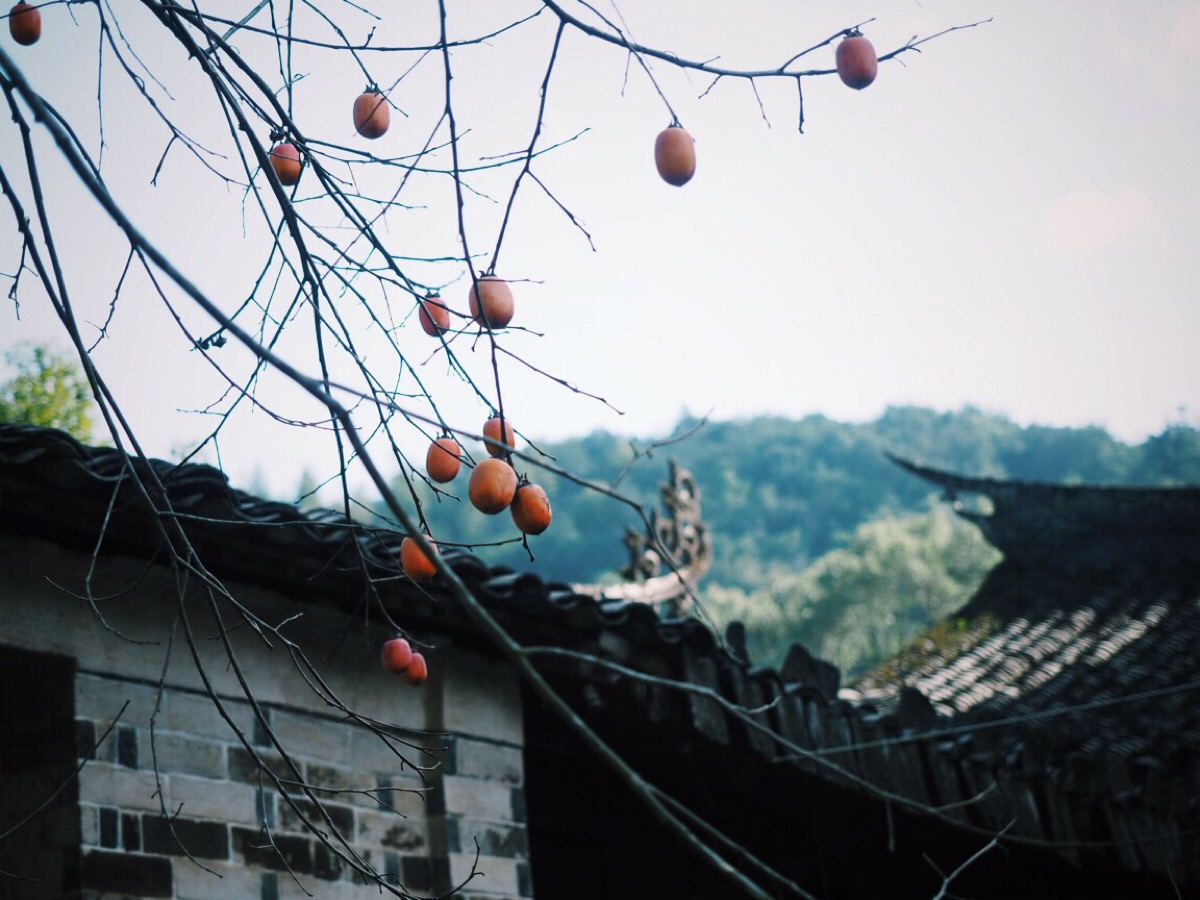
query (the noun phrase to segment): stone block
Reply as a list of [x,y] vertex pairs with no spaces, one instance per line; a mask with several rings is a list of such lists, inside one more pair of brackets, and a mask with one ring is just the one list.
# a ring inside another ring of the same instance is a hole
[[277,886],[276,900],[340,900],[378,900],[382,895],[379,886],[359,884],[347,880],[331,881],[311,877],[301,877],[298,883],[285,873],[280,873],[277,877]]
[[468,818],[463,818],[457,821],[458,844],[462,852],[472,851],[477,843],[483,855],[510,858],[527,858],[529,853],[528,840],[524,826],[490,822],[483,822]]
[[427,844],[426,823],[424,817],[402,818],[392,813],[358,810],[358,829],[356,843],[365,846],[378,846],[407,853],[419,853]]
[[347,763],[350,757],[350,726],[327,718],[273,709],[271,717],[272,729],[283,748],[294,756],[326,763]]
[[101,805],[116,806],[127,809],[158,810],[162,807],[156,794],[158,786],[153,772],[144,770],[130,770],[107,763],[88,763],[79,774],[80,801]]
[[142,848],[140,815],[134,813],[121,813],[121,838],[122,848],[128,852],[140,852]]
[[226,755],[226,744],[216,741],[176,732],[160,732],[156,729],[152,746],[148,730],[142,733],[140,755],[142,768],[151,768],[156,765],[160,773],[175,773],[202,776],[215,779],[227,778]]
[[428,810],[427,797],[434,788],[430,784],[415,778],[408,779],[380,777],[376,780],[378,785],[374,792],[374,798],[366,798],[367,802],[359,803],[360,797],[356,797],[356,804],[388,813],[411,818],[419,818],[424,816]]
[[508,822],[513,820],[512,793],[510,786],[504,783],[460,776],[446,776],[443,780],[446,813],[465,815],[478,819],[488,819]]
[[90,804],[80,804],[81,842],[84,846],[98,846],[100,841],[98,808]]
[[[176,731],[218,739],[232,743],[240,743],[234,731],[221,715],[212,697],[207,694],[178,690],[170,690],[165,693],[162,708],[156,720],[156,728],[165,731]],[[246,737],[252,739],[254,730],[253,725],[255,717],[248,703],[243,700],[222,697],[221,702],[226,712]]]
[[523,725],[518,676],[507,663],[485,659],[469,654],[455,654],[454,665],[447,666],[443,674],[442,721],[431,724],[457,734],[485,738],[518,746],[522,744]]
[[291,803],[282,798],[277,801],[277,827],[283,831],[306,834],[310,831],[304,822],[305,818],[318,830],[329,833],[329,827],[326,817],[332,822],[335,829],[348,840],[352,840],[355,832],[354,811],[352,807],[330,802],[323,802],[320,808],[310,800],[293,796]]
[[[227,769],[229,779],[249,784],[257,787],[260,783],[265,787],[273,789],[273,782],[268,774],[260,770],[255,755],[242,746],[229,746],[227,753]],[[301,768],[298,776],[280,755],[274,752],[255,748],[256,756],[284,782],[303,780],[303,764],[297,760],[293,761]]]
[[500,744],[461,738],[457,742],[457,756],[455,774],[487,779],[513,785],[523,784],[523,761],[521,748]]
[[145,852],[166,855],[188,855],[201,859],[226,860],[231,855],[228,828],[223,822],[205,821],[174,817],[169,821],[161,815],[147,815],[142,816],[142,841]]
[[260,871],[238,864],[204,860],[205,869],[186,859],[176,859],[174,866],[176,900],[212,900],[216,898],[246,898],[256,900],[261,896],[262,875]]
[[99,845],[104,848],[117,849],[120,845],[120,813],[115,807],[100,807],[98,811],[99,829]]
[[171,861],[164,857],[141,856],[115,852],[95,850],[84,853],[82,861],[82,886],[85,891],[109,892],[146,898],[169,898],[174,896]]
[[157,688],[146,685],[79,672],[76,678],[75,693],[76,715],[81,718],[91,719],[97,723],[96,730],[97,736],[116,720],[120,713],[119,725],[147,728],[159,698]]
[[268,834],[265,830],[234,827],[231,834],[234,851],[242,856],[246,864],[276,871],[292,871],[299,874],[311,874],[313,870],[312,842],[309,838],[272,832]]
[[450,854],[449,859],[451,883],[456,886],[465,882],[471,875],[473,870],[477,873],[469,882],[469,890],[472,895],[493,897],[497,895],[514,898],[520,896],[520,890],[516,860],[481,855],[476,863],[475,853]]
[[355,727],[349,730],[351,746],[350,758],[357,769],[378,773],[407,772],[411,773],[417,766],[428,767],[436,765],[444,758],[446,739],[440,735],[426,735],[416,734],[406,735],[402,738],[390,738],[391,748],[379,735],[365,728]]
[[238,824],[257,825],[261,821],[256,788],[246,783],[179,774],[172,774],[164,779],[169,809],[185,817],[196,819],[215,819]]
[[352,798],[366,791],[372,791],[376,785],[375,776],[370,772],[357,769],[352,769],[315,762],[310,762],[305,767],[305,779],[318,795],[346,803],[352,802]]

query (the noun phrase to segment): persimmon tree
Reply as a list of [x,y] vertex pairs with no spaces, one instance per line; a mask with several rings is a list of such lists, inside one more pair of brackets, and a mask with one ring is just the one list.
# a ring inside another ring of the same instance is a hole
[[[548,525],[550,501],[529,478],[554,463],[514,436],[504,374],[512,364],[541,375],[585,403],[607,402],[537,361],[537,327],[522,315],[521,289],[539,278],[534,254],[509,249],[533,246],[541,237],[524,229],[523,210],[541,202],[587,254],[593,237],[542,166],[549,156],[568,166],[582,132],[559,132],[549,124],[559,80],[584,42],[608,48],[616,93],[622,80],[648,83],[662,104],[658,121],[641,123],[639,137],[666,180],[684,190],[697,161],[671,99],[686,90],[710,92],[729,81],[748,85],[747,102],[761,104],[757,86],[771,81],[795,88],[793,116],[803,131],[805,82],[837,75],[857,89],[865,88],[863,22],[798,42],[789,58],[740,69],[637,42],[619,11],[577,0],[484,5],[438,0],[416,5],[280,0],[218,4],[167,1],[54,0],[40,5],[41,37],[29,40],[27,8],[9,19],[21,41],[0,46],[0,85],[6,105],[0,187],[13,230],[0,251],[10,300],[20,308],[50,307],[85,372],[110,440],[131,458],[145,455],[137,424],[110,376],[106,345],[117,330],[146,327],[146,341],[174,346],[180,372],[204,369],[210,395],[196,405],[208,431],[193,449],[219,449],[223,431],[253,411],[285,426],[321,434],[347,517],[380,502],[408,538],[411,577],[426,578],[434,565],[465,613],[596,753],[629,781],[656,814],[750,896],[767,896],[762,881],[727,864],[727,848],[639,779],[569,708],[540,675],[536,661],[480,605],[433,547],[454,544],[454,534],[439,534],[421,491],[468,493],[458,466],[428,463],[435,442],[471,473],[471,500],[494,515],[522,497],[507,540],[526,541]],[[204,562],[183,554],[187,539],[152,484],[144,484],[146,501],[160,508],[159,527],[191,573]],[[346,863],[393,895],[405,893],[344,848],[330,845]],[[931,36],[867,52],[881,64],[918,50]],[[857,72],[838,72],[833,47],[853,37]],[[452,418],[465,396],[489,430]],[[94,73],[95,95],[63,76],[66,70]],[[640,502],[603,485],[588,485],[643,514]],[[536,78],[505,83],[529,58],[536,58]],[[351,467],[365,474],[372,496],[355,495]],[[481,104],[504,103],[503,121],[480,114]],[[70,60],[38,57],[71,46]],[[268,621],[253,626],[286,641]],[[670,127],[656,154],[655,135]]]

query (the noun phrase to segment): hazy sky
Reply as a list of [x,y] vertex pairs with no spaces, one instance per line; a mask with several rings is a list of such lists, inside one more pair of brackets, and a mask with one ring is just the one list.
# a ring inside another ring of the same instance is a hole
[[[654,77],[697,142],[698,175],[681,190],[661,183],[651,161],[654,135],[670,118],[644,74],[619,51],[568,32],[548,97],[543,144],[583,136],[537,161],[534,171],[590,232],[597,252],[535,185],[519,198],[501,256],[500,274],[518,280],[516,324],[532,329],[504,341],[532,365],[609,402],[578,395],[508,359],[501,360],[506,412],[533,438],[560,438],[602,428],[640,436],[665,435],[684,410],[724,419],[759,414],[867,419],[896,403],[950,410],[970,403],[1025,423],[1104,426],[1123,439],[1138,441],[1173,421],[1200,417],[1200,316],[1195,273],[1200,241],[1200,102],[1200,2],[1040,2],[1027,0],[819,3],[698,1],[686,3],[623,3],[620,10],[635,39],[694,60],[718,57],[730,67],[766,68],[858,21],[882,55],[915,36],[990,18],[882,65],[875,85],[856,93],[831,77],[804,80],[805,134],[798,134],[795,83],[723,81],[700,100],[711,79],[653,62]],[[174,147],[153,190],[148,184],[169,137],[109,58],[105,67],[105,177],[167,254],[230,310],[245,299],[263,248],[242,234],[243,199]],[[124,294],[96,356],[154,455],[166,455],[214,427],[214,419],[194,412],[220,396],[220,383],[187,345],[143,280]],[[455,55],[462,149],[472,159],[519,149],[527,144],[554,29],[545,15],[514,33]],[[0,45],[72,120],[85,145],[97,153],[95,15],[58,6],[45,10],[46,36],[32,48]],[[50,205],[61,217],[58,238],[76,277],[81,319],[104,322],[126,251],[46,156]],[[220,443],[225,467],[243,480],[257,467],[282,491],[305,465],[322,475],[332,467],[327,440],[290,434],[249,409],[231,422]],[[310,136],[353,145],[348,109],[364,78],[354,67],[313,62],[297,86],[297,117]],[[388,217],[394,253],[423,256],[454,250],[453,194],[444,178],[413,195],[417,209]],[[170,74],[162,106],[204,143],[215,120],[180,53],[154,49],[153,31],[125,12],[124,26],[149,63]],[[392,94],[405,113],[372,151],[396,154],[420,142],[438,104],[436,68],[427,63]],[[474,428],[487,410],[451,373],[413,322],[401,331],[425,362],[420,377],[445,395],[447,421]],[[0,347],[55,334],[32,279],[26,279],[19,320],[11,303],[0,308]],[[511,169],[475,182],[491,199],[468,197],[468,223],[480,252],[492,246]],[[433,36],[432,3],[406,3],[379,26],[378,42],[413,43]],[[451,4],[451,24],[463,36],[537,9],[529,3]],[[396,80],[413,58],[378,54],[367,61],[381,84]],[[0,272],[15,272],[20,245],[7,208]],[[18,173],[18,132],[0,125],[0,166]],[[314,407],[272,394],[291,416],[313,416]],[[832,65],[829,46],[808,57],[813,69]],[[462,281],[445,290],[452,305],[466,307]],[[463,274],[443,265],[429,278],[443,284]],[[183,312],[199,334],[212,330],[195,311]],[[455,344],[488,371],[486,354]]]

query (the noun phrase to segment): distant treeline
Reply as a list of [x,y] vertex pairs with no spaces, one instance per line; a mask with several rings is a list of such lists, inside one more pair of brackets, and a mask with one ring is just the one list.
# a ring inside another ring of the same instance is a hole
[[[705,584],[754,591],[782,576],[798,572],[826,553],[849,545],[857,527],[875,518],[926,512],[932,487],[890,463],[885,453],[969,475],[1074,483],[1200,483],[1200,430],[1176,424],[1137,446],[1118,441],[1102,428],[1021,427],[1005,418],[971,408],[945,413],[917,407],[891,407],[875,421],[845,424],[816,414],[799,420],[765,417],[728,421],[682,420],[673,433],[687,438],[655,449],[655,439],[632,440],[603,432],[539,447],[559,468],[591,482],[613,487],[620,493],[651,509],[658,504],[658,486],[667,476],[668,459],[692,470],[702,492],[703,517],[712,535],[716,560]],[[487,546],[514,534],[506,514],[493,519],[479,515],[465,500],[436,499],[423,489],[428,517],[437,537],[476,545],[474,551],[492,563],[534,570],[547,579],[580,582],[603,580],[628,559],[622,540],[624,526],[639,522],[630,507],[531,466],[529,475],[545,487],[553,500],[554,523],[548,532],[531,540],[535,563],[519,545]]]

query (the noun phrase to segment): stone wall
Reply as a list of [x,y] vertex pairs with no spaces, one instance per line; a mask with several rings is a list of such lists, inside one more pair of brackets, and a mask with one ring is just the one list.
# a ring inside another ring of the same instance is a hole
[[[29,846],[55,835],[65,874],[60,890],[79,889],[84,897],[247,898],[354,898],[381,895],[329,849],[337,845],[415,894],[441,893],[469,877],[479,847],[479,861],[462,897],[505,898],[531,897],[524,815],[521,708],[516,676],[505,666],[432,633],[411,636],[429,644],[430,680],[417,689],[380,669],[377,650],[388,633],[318,606],[300,606],[266,591],[237,589],[236,598],[273,624],[303,613],[281,630],[308,658],[322,681],[318,691],[309,686],[280,636],[259,637],[238,620],[228,599],[215,600],[243,678],[252,688],[263,718],[254,713],[224,648],[207,591],[192,590],[180,606],[171,572],[129,560],[102,560],[92,576],[94,604],[80,600],[88,558],[47,544],[4,537],[0,539],[0,660],[21,662],[30,649],[57,661],[57,698],[20,744],[30,750],[55,723],[69,726],[82,769],[56,804],[0,845],[0,871],[19,867]],[[33,792],[5,790],[0,811],[0,833],[41,801],[45,778]],[[373,731],[346,718],[321,692],[336,697],[360,714],[390,727],[403,760]],[[223,716],[208,693],[184,635],[185,620],[212,690],[222,700]],[[0,780],[20,777],[12,752],[0,753]],[[270,732],[295,760],[290,771],[270,739]],[[45,881],[29,895],[0,891],[0,897],[47,896]],[[29,719],[14,700],[5,701],[10,718]],[[257,756],[283,781],[282,792],[258,763]],[[302,817],[315,821],[328,844],[303,825]],[[64,775],[61,760],[50,781]]]

